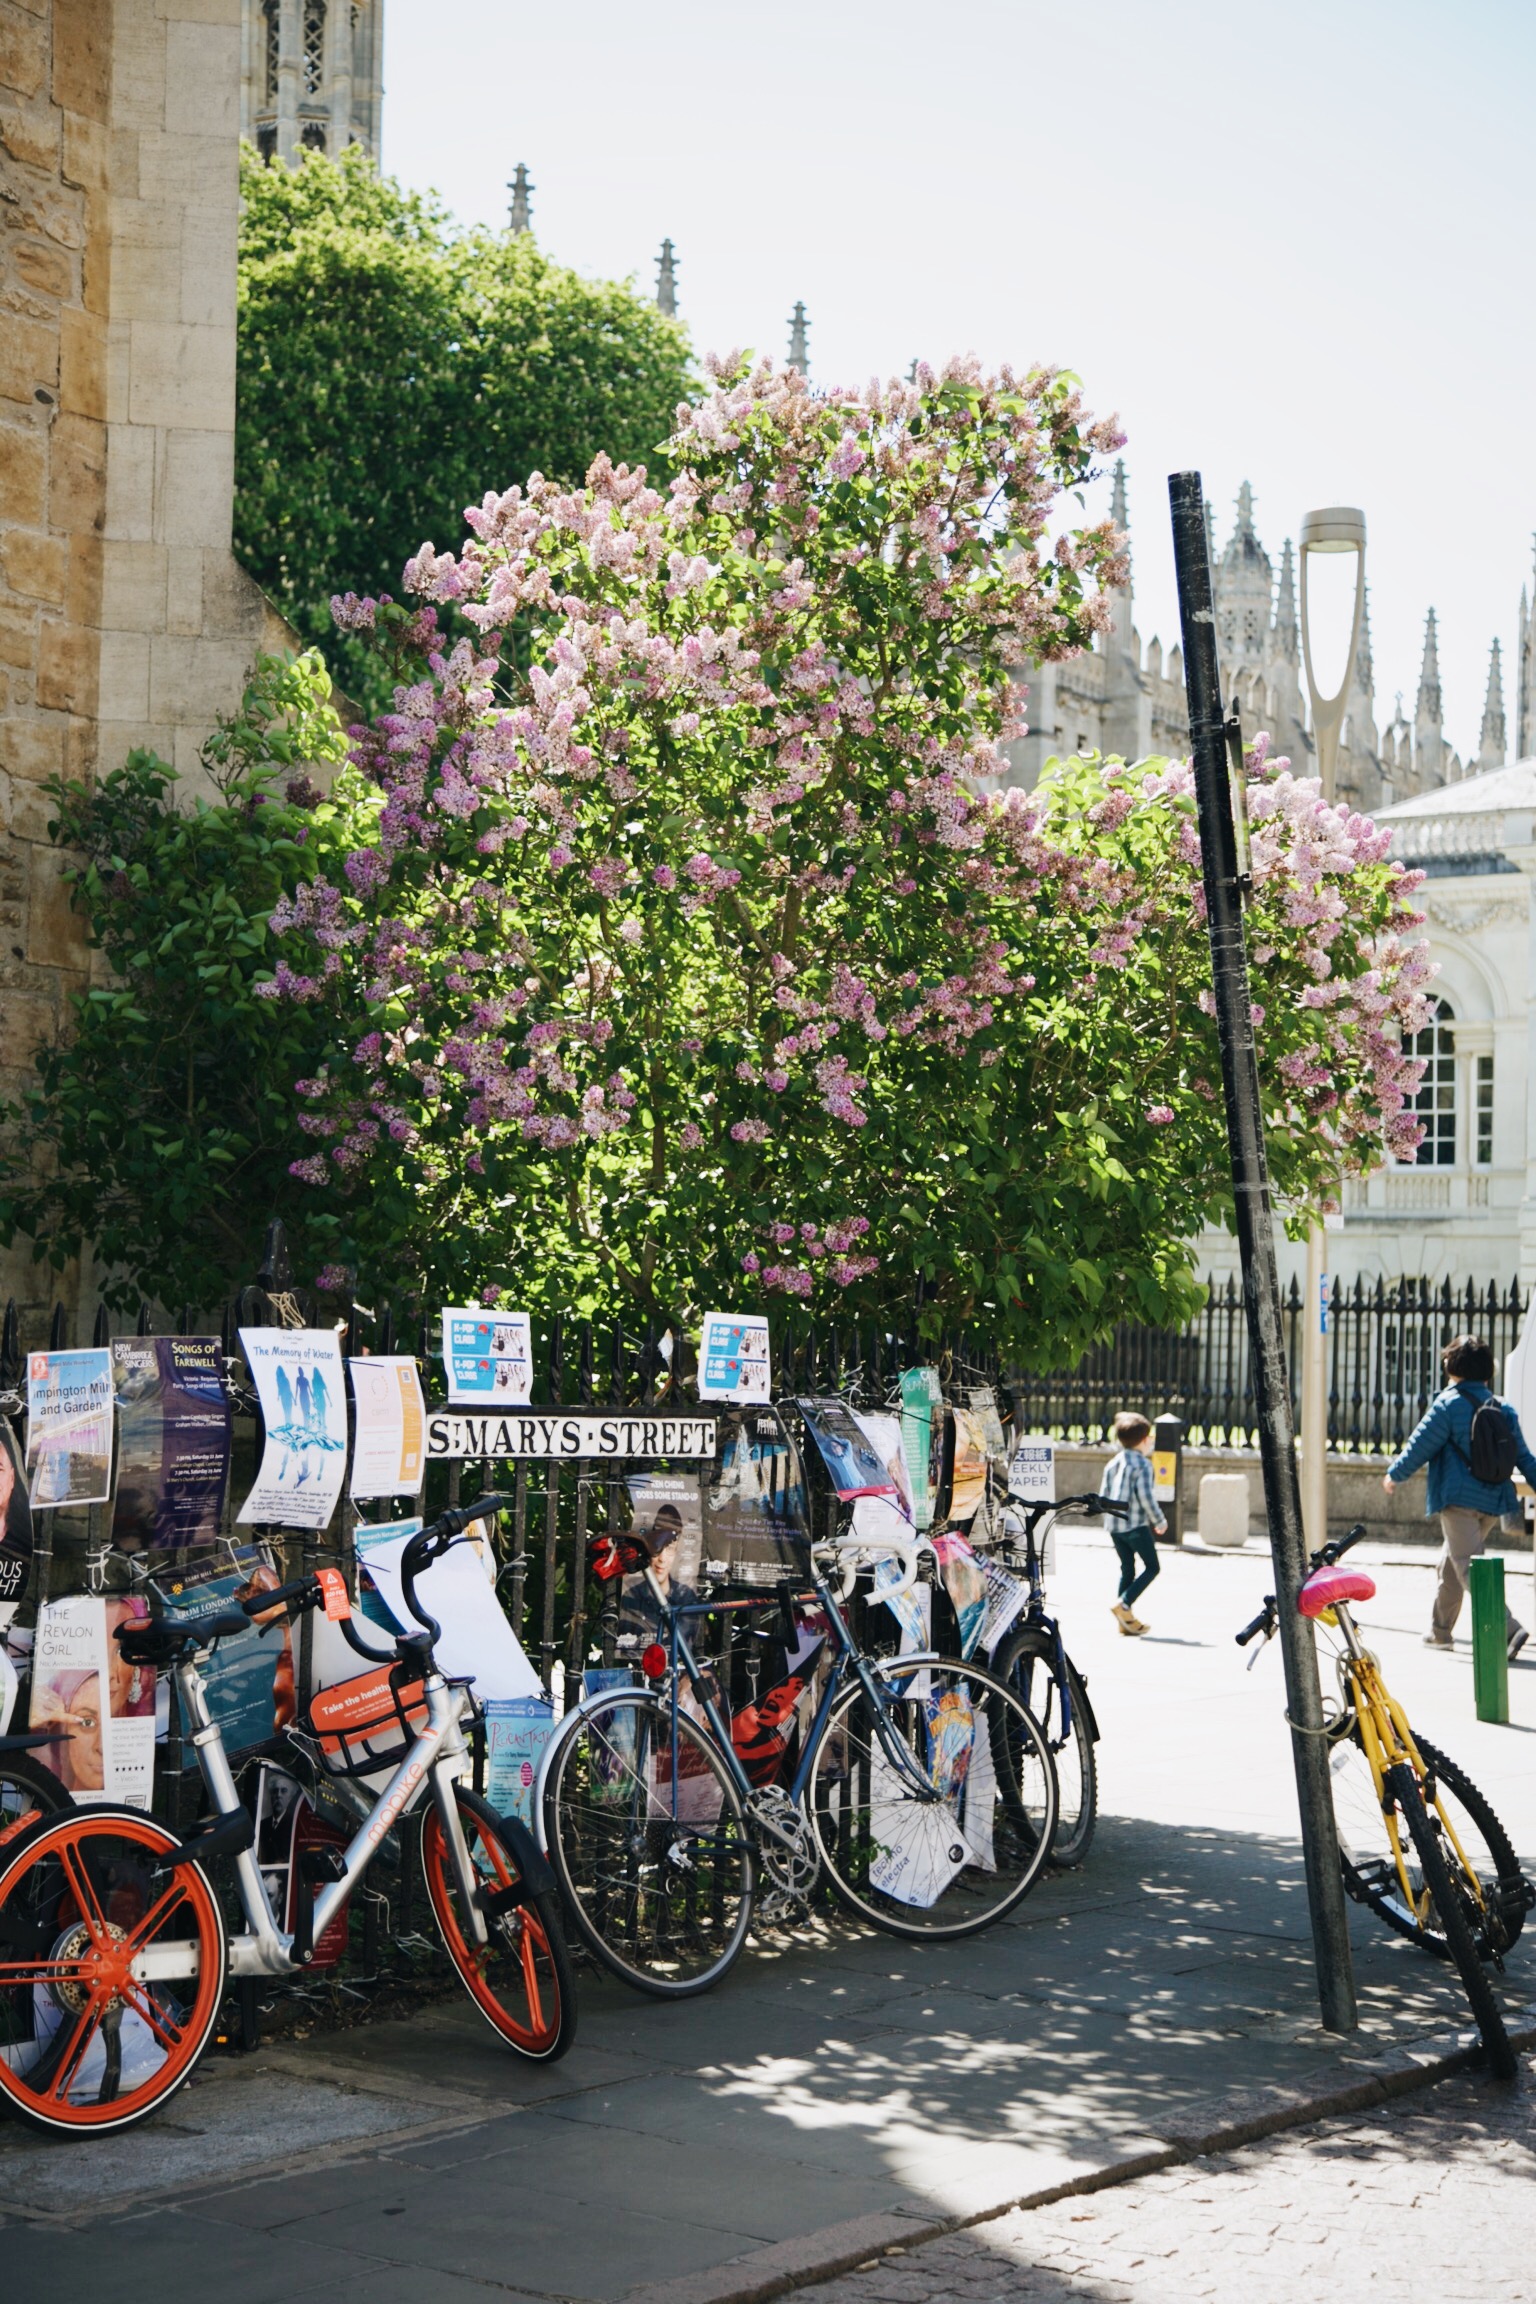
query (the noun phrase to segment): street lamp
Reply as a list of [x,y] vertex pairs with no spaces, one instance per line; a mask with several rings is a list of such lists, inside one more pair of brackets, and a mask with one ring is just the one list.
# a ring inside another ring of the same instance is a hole
[[[1300,605],[1303,652],[1323,801],[1334,801],[1338,746],[1363,618],[1366,527],[1363,511],[1349,507],[1333,507],[1309,512],[1302,524],[1300,558]],[[1315,1221],[1308,1225],[1306,1283],[1302,1322],[1301,1415],[1303,1522],[1308,1546],[1315,1550],[1327,1541],[1327,1399],[1326,1354],[1328,1278],[1324,1268],[1324,1229]],[[1309,560],[1314,554],[1356,554],[1354,605],[1349,645],[1336,694],[1321,696],[1314,670],[1308,579]]]

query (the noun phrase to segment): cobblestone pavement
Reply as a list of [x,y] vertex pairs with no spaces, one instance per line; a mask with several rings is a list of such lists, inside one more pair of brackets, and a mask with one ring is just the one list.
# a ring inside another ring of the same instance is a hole
[[1333,2121],[1039,2209],[1015,2212],[800,2292],[795,2304],[1153,2304],[1287,2304],[1353,2289],[1377,2304],[1523,2304],[1536,2297],[1536,2072],[1527,2058],[1519,2088],[1507,2092],[1475,2078],[1456,2079],[1368,2115]]

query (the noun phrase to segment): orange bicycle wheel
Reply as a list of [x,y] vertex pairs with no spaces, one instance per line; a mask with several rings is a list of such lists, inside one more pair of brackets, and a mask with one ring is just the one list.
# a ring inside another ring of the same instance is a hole
[[435,1806],[428,1809],[423,1825],[422,1854],[428,1892],[448,1954],[477,2007],[498,2035],[531,2060],[554,2061],[573,2044],[576,2025],[575,1990],[556,1897],[531,1885],[514,1846],[514,1836],[487,1802],[461,1786],[455,1786],[459,1815],[477,1884],[476,1894],[488,1921],[488,1944],[478,1947],[466,1922],[447,1838]]
[[154,2112],[188,2079],[213,2029],[226,1979],[226,1941],[222,1916],[208,1878],[195,1862],[172,1866],[178,1836],[140,1811],[95,1805],[40,1820],[0,1853],[0,2106],[35,2128],[60,2136],[94,2135],[126,2128]]

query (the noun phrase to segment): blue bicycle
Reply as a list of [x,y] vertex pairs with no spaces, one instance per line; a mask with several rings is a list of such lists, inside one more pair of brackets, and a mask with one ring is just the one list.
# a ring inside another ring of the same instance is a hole
[[[637,1685],[596,1689],[566,1718],[546,1751],[536,1800],[545,1844],[575,1927],[595,1956],[626,1983],[661,1998],[690,1997],[717,1982],[742,1951],[764,1881],[773,1918],[805,1906],[823,1874],[846,1907],[889,1932],[911,1939],[950,1940],[977,1932],[1013,1911],[1041,1874],[1051,1850],[1057,1799],[1054,1765],[1042,1732],[1018,1696],[991,1671],[924,1651],[870,1657],[855,1641],[841,1608],[860,1564],[878,1567],[878,1597],[898,1601],[916,1579],[917,1545],[880,1547],[903,1571],[895,1580],[852,1539],[808,1552],[810,1589],[785,1628],[791,1654],[802,1647],[808,1611],[822,1639],[793,1703],[806,1725],[783,1738],[782,1765],[764,1767],[758,1706],[750,1768],[733,1737],[713,1674],[695,1655],[688,1629],[720,1603],[675,1604],[657,1582],[643,1541],[607,1537],[592,1559],[599,1576],[643,1575],[658,1635],[642,1653]],[[834,1593],[822,1563],[844,1569],[841,1593]]]

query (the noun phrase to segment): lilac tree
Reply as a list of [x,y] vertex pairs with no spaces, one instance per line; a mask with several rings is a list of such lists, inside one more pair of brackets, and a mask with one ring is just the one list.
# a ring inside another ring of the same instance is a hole
[[[1194,1299],[1187,1238],[1228,1193],[1189,774],[1165,763],[1066,761],[1029,797],[1002,784],[1025,698],[1010,669],[1088,645],[1124,572],[1111,527],[1053,528],[1061,498],[1120,437],[1084,415],[1073,379],[1053,371],[987,376],[971,361],[904,383],[812,396],[799,375],[727,360],[701,404],[679,408],[667,493],[600,457],[579,491],[534,478],[472,508],[458,554],[423,546],[404,572],[411,605],[345,597],[335,619],[383,651],[396,679],[393,709],[357,730],[338,805],[368,810],[372,836],[278,910],[288,952],[267,992],[332,1009],[337,1057],[299,1087],[313,1150],[295,1169],[327,1200],[370,1278],[434,1295],[490,1283],[533,1305],[664,1317],[785,1296],[908,1320],[919,1274],[931,1323],[983,1317],[1026,1358],[1057,1359],[1119,1317],[1176,1318]],[[1385,860],[1385,838],[1256,755],[1253,918],[1265,988],[1264,1068],[1276,1183],[1299,1209],[1404,1136],[1402,1028],[1416,1022],[1421,974],[1408,879]]]

